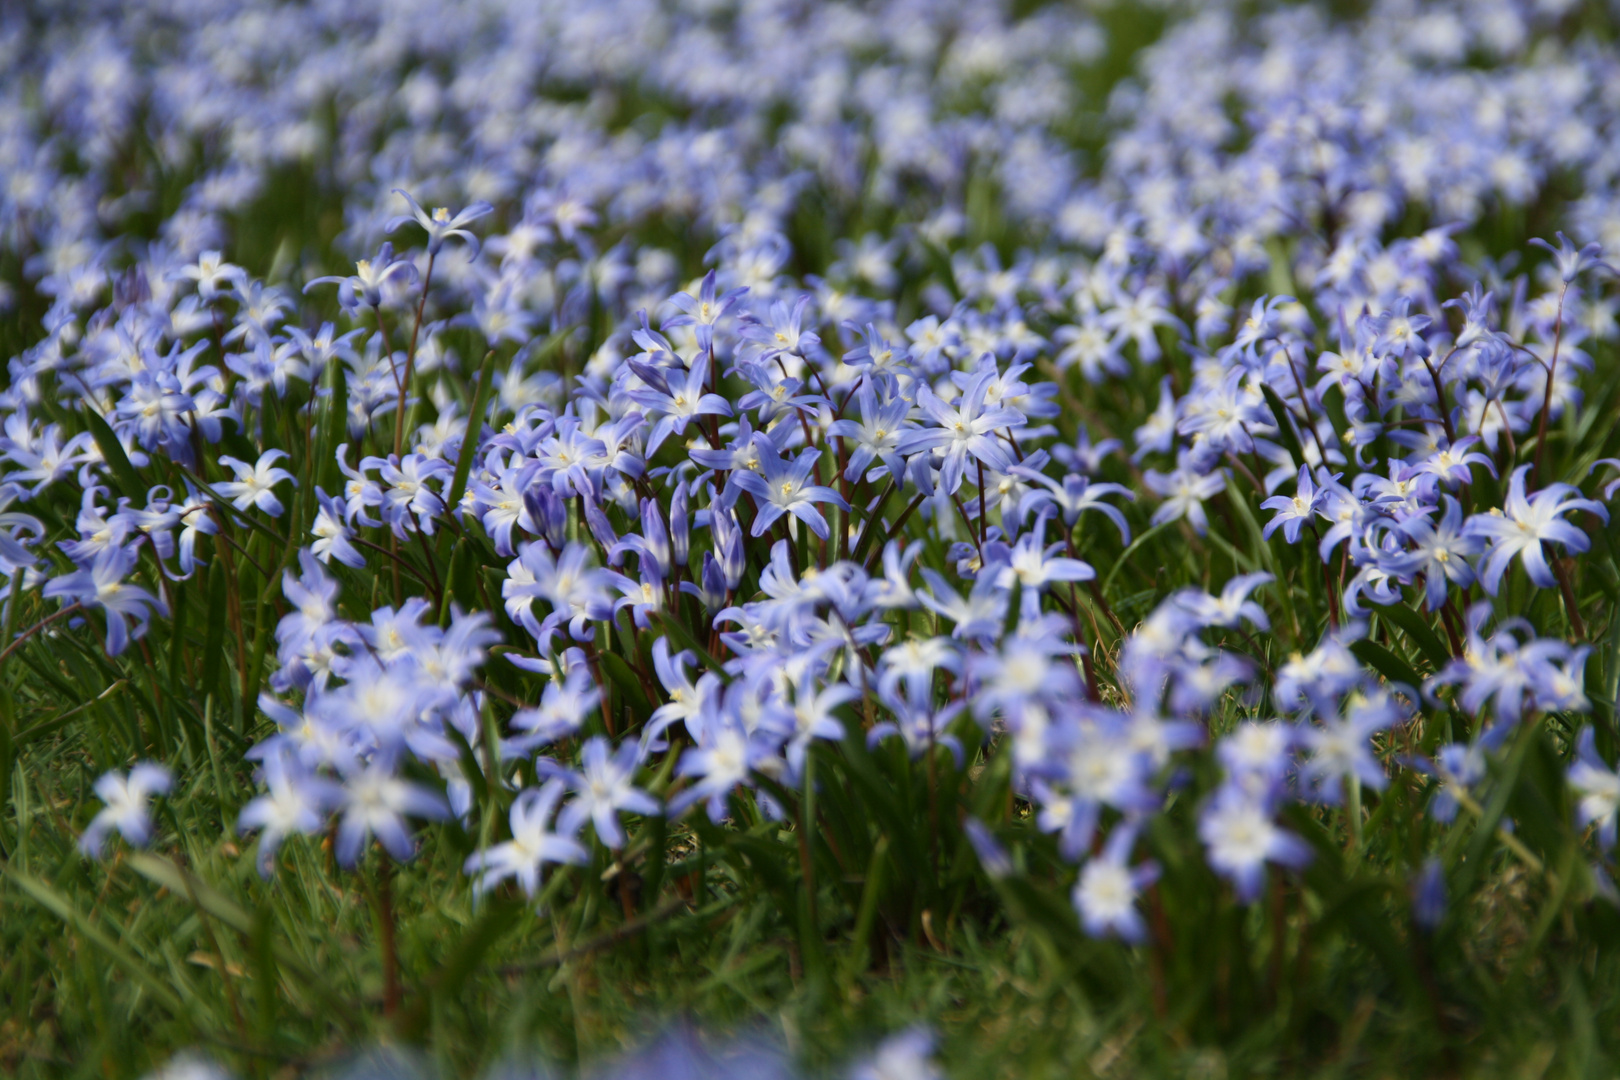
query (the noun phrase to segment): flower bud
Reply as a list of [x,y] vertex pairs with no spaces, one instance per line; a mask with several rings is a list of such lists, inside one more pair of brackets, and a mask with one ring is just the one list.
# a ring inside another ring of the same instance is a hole
[[537,484],[528,489],[524,495],[525,506],[536,528],[549,546],[555,550],[560,548],[566,541],[567,520],[567,508],[564,499],[548,484]]
[[681,566],[687,566],[689,557],[690,530],[689,498],[686,485],[677,481],[671,502],[670,521],[670,533],[671,547],[675,564]]

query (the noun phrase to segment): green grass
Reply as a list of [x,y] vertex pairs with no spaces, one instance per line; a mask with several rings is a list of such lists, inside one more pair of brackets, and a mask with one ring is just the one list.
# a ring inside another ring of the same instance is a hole
[[[921,1018],[941,1030],[953,1076],[1203,1075],[1401,1075],[1418,1071],[1515,1075],[1538,1062],[1554,1075],[1603,1075],[1616,1016],[1615,913],[1607,904],[1559,904],[1558,886],[1492,853],[1487,878],[1449,934],[1391,941],[1390,911],[1402,907],[1399,884],[1361,870],[1353,883],[1336,880],[1330,846],[1302,882],[1282,884],[1253,909],[1235,908],[1173,832],[1154,850],[1167,864],[1162,896],[1170,944],[1140,951],[1080,938],[1038,883],[1005,882],[1010,924],[993,908],[922,921],[911,934],[883,924],[872,946],[851,940],[835,887],[821,890],[824,956],[807,958],[792,916],[726,853],[701,868],[701,885],[685,877],[626,921],[615,896],[589,886],[601,867],[560,875],[545,919],[504,898],[474,911],[447,846],[437,837],[391,879],[406,997],[396,1020],[384,1019],[375,909],[380,867],[374,858],[359,875],[331,874],[317,845],[294,845],[274,883],[262,883],[217,816],[210,770],[171,800],[170,838],[154,853],[89,864],[70,845],[91,776],[84,750],[63,744],[17,764],[6,831],[0,1060],[10,1076],[135,1075],[179,1047],[196,1044],[253,1076],[332,1063],[375,1041],[418,1047],[448,1075],[466,1075],[511,1054],[555,1062],[599,1059],[643,1040],[670,1017],[687,1017],[714,1031],[771,1032],[812,1067],[831,1065],[883,1033]],[[249,794],[236,770],[222,768],[219,800],[229,808]],[[1550,771],[1543,741],[1526,741],[1525,772]],[[688,837],[671,841],[671,874],[692,864]],[[1569,881],[1569,857],[1547,868]]]

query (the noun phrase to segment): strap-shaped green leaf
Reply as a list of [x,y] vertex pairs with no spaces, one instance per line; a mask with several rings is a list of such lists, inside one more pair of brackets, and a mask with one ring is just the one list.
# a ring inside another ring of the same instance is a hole
[[92,409],[86,407],[81,413],[108,468],[123,494],[133,498],[145,496],[147,487],[131,463],[121,443],[106,420]]
[[1352,642],[1350,649],[1360,660],[1392,682],[1404,684],[1416,693],[1421,689],[1423,680],[1409,664],[1378,643],[1367,640]]
[[1283,400],[1271,386],[1261,383],[1261,389],[1279,428],[1279,440],[1288,451],[1297,466],[1306,462],[1299,440],[1291,422],[1293,418],[1291,412]]
[[1439,637],[1418,612],[1402,603],[1376,607],[1379,616],[1402,630],[1437,671],[1450,660],[1450,652]]

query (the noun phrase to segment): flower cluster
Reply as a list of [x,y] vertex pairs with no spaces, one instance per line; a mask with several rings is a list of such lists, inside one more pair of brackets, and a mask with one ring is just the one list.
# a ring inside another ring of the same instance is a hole
[[[891,760],[935,797],[941,770],[1010,789],[995,825],[930,806],[930,827],[965,833],[992,880],[1014,872],[1007,842],[1051,853],[1087,933],[1139,942],[1173,823],[1240,904],[1314,855],[1294,820],[1313,805],[1359,838],[1364,800],[1404,775],[1441,825],[1471,806],[1508,743],[1550,712],[1570,716],[1568,789],[1610,859],[1620,784],[1580,714],[1590,710],[1579,562],[1610,515],[1588,476],[1604,459],[1588,375],[1620,334],[1602,249],[1565,238],[1526,248],[1529,272],[1462,247],[1486,212],[1534,198],[1545,161],[1585,178],[1571,230],[1606,235],[1613,180],[1602,101],[1616,61],[1596,50],[1527,50],[1532,16],[1482,0],[1331,26],[1306,13],[1275,15],[1249,41],[1219,12],[1184,22],[1146,55],[1142,79],[1115,92],[1125,124],[1096,180],[1081,180],[1057,130],[1069,103],[1061,68],[1101,47],[1089,17],[1050,10],[1013,22],[969,4],[640,15],[641,5],[495,5],[485,21],[367,14],[377,46],[348,68],[334,47],[304,53],[252,23],[260,46],[231,61],[209,44],[249,28],[180,32],[177,51],[199,63],[144,71],[122,30],[46,54],[38,97],[9,90],[0,119],[18,161],[0,213],[40,329],[0,392],[0,570],[8,599],[56,604],[6,649],[88,622],[110,659],[142,653],[199,594],[242,649],[199,665],[213,694],[234,680],[262,793],[239,813],[269,876],[285,840],[332,830],[337,863],[357,866],[374,840],[396,861],[416,851],[415,821],[478,821],[470,889],[542,896],[544,867],[641,857],[657,819],[713,834],[765,820],[816,833],[817,762]],[[251,268],[227,229],[280,169],[314,157],[323,139],[342,194],[341,267],[294,254]],[[137,123],[156,124],[167,152],[231,136],[151,242],[102,245],[101,222],[144,211],[103,199]],[[84,848],[153,836],[144,805],[169,779],[141,766],[106,778]],[[814,247],[800,214],[808,194],[890,207],[899,226]],[[660,95],[687,121],[620,125],[614,91]],[[971,192],[996,183],[1023,249],[998,248]],[[78,140],[81,175],[25,122],[38,107]],[[691,221],[696,251],[666,251],[658,224]],[[409,53],[421,61],[384,99],[369,87]],[[1424,925],[1439,922],[1444,881],[1422,888]],[[1394,53],[1342,45],[1409,28]],[[304,91],[262,93],[265,71]],[[1218,77],[1188,54],[1227,56]]]

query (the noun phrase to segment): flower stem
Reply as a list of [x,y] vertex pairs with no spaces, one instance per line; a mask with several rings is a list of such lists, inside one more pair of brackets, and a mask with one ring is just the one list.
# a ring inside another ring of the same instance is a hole
[[84,611],[83,603],[75,603],[63,608],[26,629],[12,642],[0,652],[0,664],[3,664],[6,659],[33,635],[47,626],[69,615]]
[[428,266],[425,274],[406,357],[404,374],[398,385],[398,396],[393,451],[397,458],[402,454],[407,395],[414,376],[414,358],[424,314],[426,301],[436,259],[436,251],[429,255]]
[[392,867],[390,855],[382,851],[377,878],[377,915],[384,981],[384,1015],[391,1019],[397,1015],[402,997],[396,941],[396,919],[392,899]]
[[1352,773],[1346,777],[1347,795],[1346,817],[1349,829],[1349,843],[1352,868],[1359,859],[1362,847],[1363,821],[1361,779]]
[[1564,304],[1568,286],[1567,282],[1560,288],[1557,317],[1555,324],[1555,336],[1554,345],[1547,371],[1544,399],[1539,421],[1534,472],[1538,486],[1545,487],[1546,482],[1543,470],[1543,460],[1547,435],[1547,425],[1550,412],[1561,341]]

